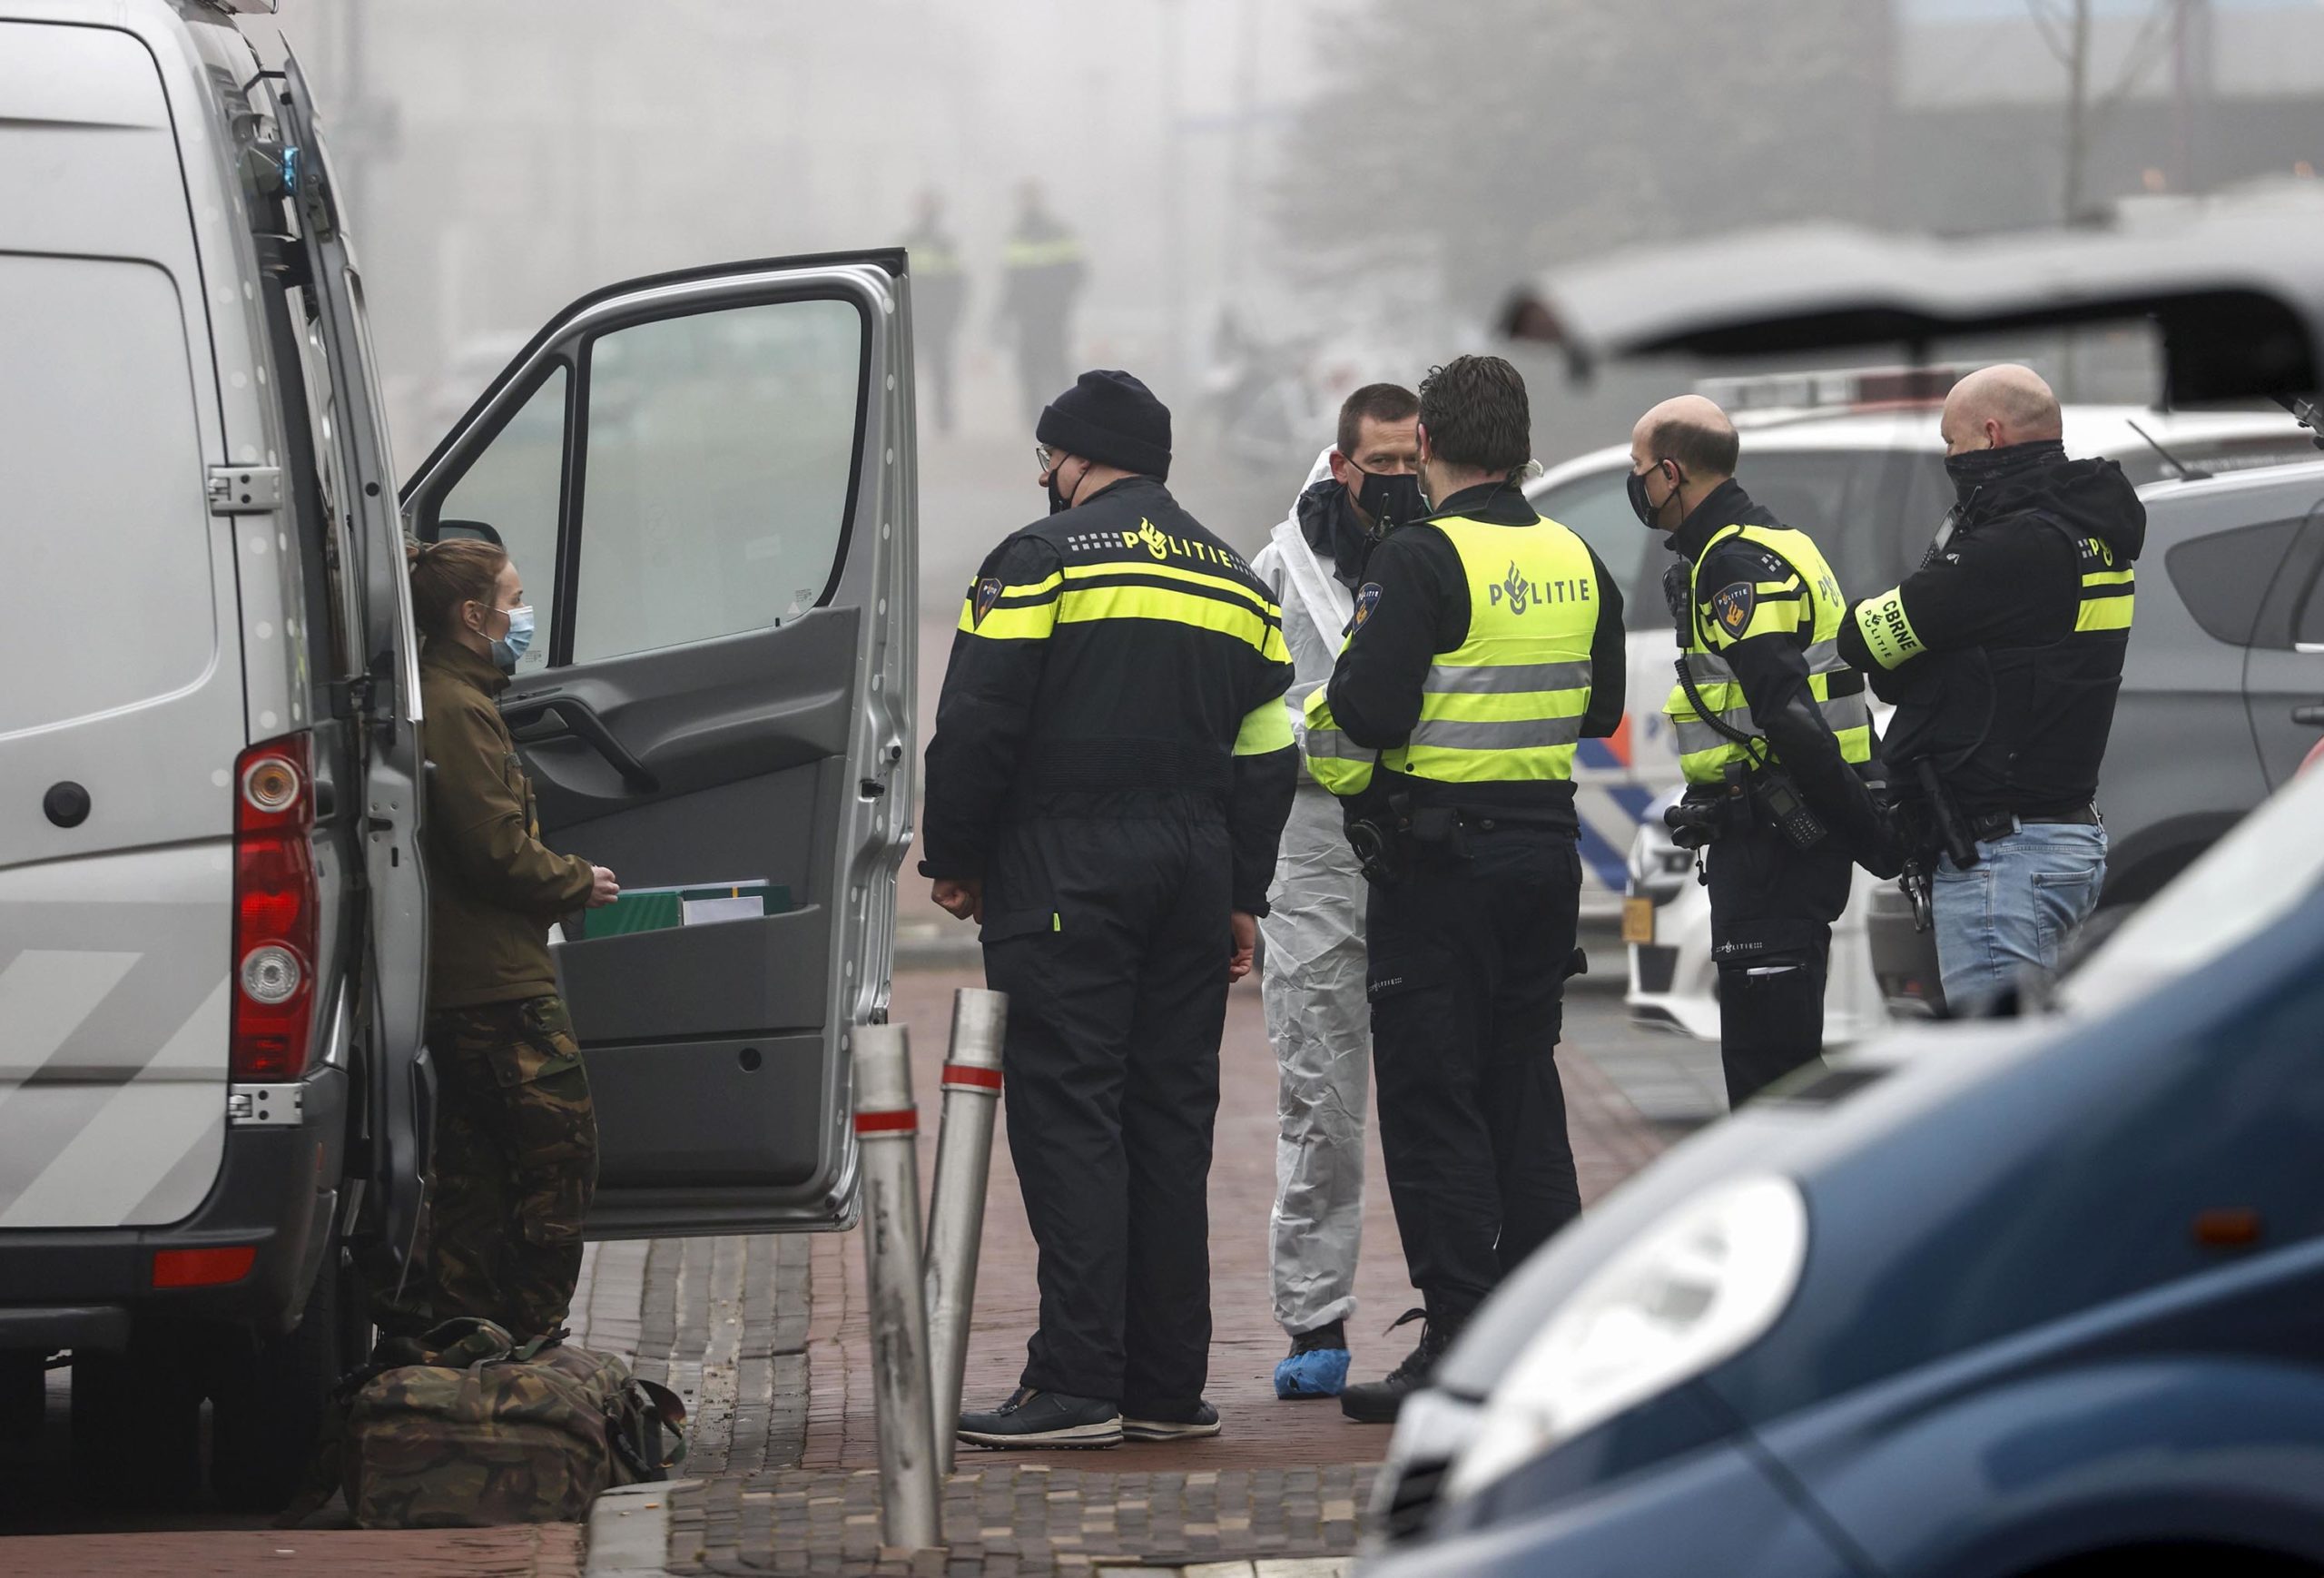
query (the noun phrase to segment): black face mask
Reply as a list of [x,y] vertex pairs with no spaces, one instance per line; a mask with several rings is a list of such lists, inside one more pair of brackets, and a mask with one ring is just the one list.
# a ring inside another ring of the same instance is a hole
[[1057,479],[1057,469],[1053,468],[1043,478],[1049,502],[1049,513],[1053,515],[1066,511],[1072,507],[1071,501],[1059,489]]
[[2063,455],[2063,440],[2041,439],[2004,447],[1966,451],[1946,457],[1945,468],[1956,489],[1956,498],[1965,507],[1977,488],[2029,465],[2043,463]]
[[[1659,508],[1650,501],[1646,486],[1647,472],[1630,472],[1627,478],[1627,492],[1631,508],[1641,524],[1651,529],[1659,530],[1659,516],[1662,508],[1667,508],[1672,500],[1668,497]],[[1674,488],[1672,498],[1677,496]]]
[[1374,521],[1373,535],[1382,538],[1399,527],[1421,520],[1428,512],[1417,474],[1387,474],[1368,472],[1350,462],[1350,468],[1357,470],[1363,480],[1354,496],[1356,506]]

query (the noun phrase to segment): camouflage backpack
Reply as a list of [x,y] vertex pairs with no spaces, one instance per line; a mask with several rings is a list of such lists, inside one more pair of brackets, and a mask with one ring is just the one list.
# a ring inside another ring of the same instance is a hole
[[353,1519],[364,1527],[441,1527],[576,1520],[597,1494],[615,1485],[661,1479],[684,1455],[684,1406],[668,1389],[634,1376],[620,1359],[563,1342],[561,1334],[520,1346],[488,1320],[460,1320],[441,1325],[418,1342],[385,1342],[350,1399],[340,1430],[338,1474]]

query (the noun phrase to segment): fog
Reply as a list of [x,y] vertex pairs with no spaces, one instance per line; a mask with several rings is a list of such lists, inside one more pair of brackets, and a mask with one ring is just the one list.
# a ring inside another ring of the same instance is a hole
[[[1295,491],[1345,390],[1482,348],[1508,289],[1528,271],[1638,241],[1715,245],[1737,226],[1816,218],[1958,232],[2101,213],[2116,199],[2214,191],[2259,179],[2310,179],[2324,76],[2324,5],[2299,0],[290,0],[250,32],[281,31],[313,80],[362,257],[400,464],[416,463],[524,338],[567,301],[607,281],[707,261],[899,244],[922,192],[937,193],[966,280],[951,431],[936,430],[923,361],[921,416],[924,589],[941,607],[984,548],[1039,510],[1014,336],[1000,322],[1004,255],[1028,181],[1081,247],[1087,275],[1065,330],[1068,367],[1128,367],[1174,408],[1180,498],[1231,542],[1254,546]],[[1634,411],[1694,376],[1687,367],[1620,369],[1581,387],[1547,359],[1526,355],[1542,460],[1620,439]],[[2004,348],[2071,374],[2078,398],[2150,398],[2153,360],[2132,335],[2066,352],[2055,343]]]

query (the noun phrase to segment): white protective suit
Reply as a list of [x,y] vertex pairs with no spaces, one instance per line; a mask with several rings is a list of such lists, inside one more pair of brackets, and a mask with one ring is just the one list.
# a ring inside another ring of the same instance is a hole
[[[1344,835],[1340,803],[1307,776],[1303,753],[1299,787],[1281,841],[1267,915],[1260,923],[1265,943],[1262,983],[1267,1030],[1280,1066],[1277,1193],[1271,1218],[1271,1277],[1275,1317],[1294,1336],[1351,1316],[1361,1232],[1371,1041],[1364,924],[1366,884]],[[1332,560],[1310,547],[1300,528],[1295,498],[1290,516],[1274,528],[1270,543],[1252,561],[1252,568],[1274,588],[1296,676],[1285,700],[1299,732],[1307,696],[1330,679],[1354,605],[1351,590],[1334,577]],[[1307,487],[1330,475],[1327,449],[1310,473]]]

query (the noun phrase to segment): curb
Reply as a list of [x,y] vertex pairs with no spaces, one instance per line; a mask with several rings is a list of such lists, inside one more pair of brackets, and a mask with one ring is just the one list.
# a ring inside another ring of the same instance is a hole
[[666,1578],[671,1494],[701,1484],[700,1480],[686,1479],[627,1485],[607,1491],[592,1504],[586,1522],[586,1551],[582,1571],[586,1578]]

